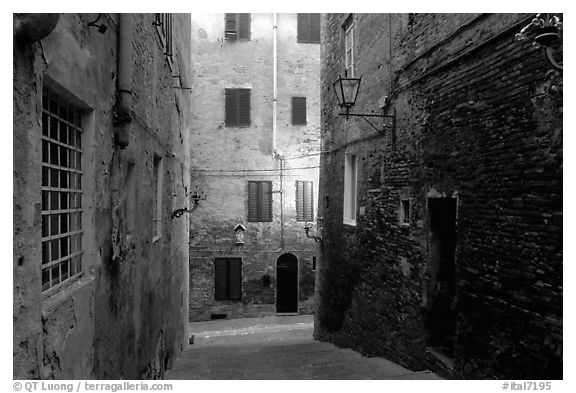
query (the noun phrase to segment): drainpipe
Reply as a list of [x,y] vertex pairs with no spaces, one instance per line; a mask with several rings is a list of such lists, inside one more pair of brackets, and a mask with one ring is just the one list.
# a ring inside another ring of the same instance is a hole
[[48,36],[54,29],[58,23],[61,14],[53,13],[15,13],[13,16],[13,35],[17,42],[21,44],[36,42]]
[[285,244],[284,233],[284,208],[283,189],[283,185],[284,177],[283,179],[284,162],[282,157],[279,157],[280,163],[280,212],[281,234],[281,250],[283,253]]
[[277,128],[277,68],[277,15],[275,12],[273,15],[273,113],[272,134],[273,154],[276,155],[278,154],[276,148],[277,144],[276,140]]
[[114,118],[115,132],[115,139],[120,148],[124,149],[129,145],[130,127],[132,119],[132,94],[131,90],[132,78],[132,43],[133,27],[132,14],[128,13],[121,13],[119,16],[118,51],[117,72],[118,76],[117,83],[117,99]]
[[273,156],[279,160],[280,174],[280,188],[279,192],[280,196],[280,213],[281,249],[283,252],[285,243],[284,234],[284,209],[283,186],[284,177],[283,176],[284,164],[283,157],[277,152],[277,106],[278,94],[277,77],[278,73],[277,68],[278,57],[277,46],[277,15],[275,12],[273,15],[273,115],[272,133],[273,145]]

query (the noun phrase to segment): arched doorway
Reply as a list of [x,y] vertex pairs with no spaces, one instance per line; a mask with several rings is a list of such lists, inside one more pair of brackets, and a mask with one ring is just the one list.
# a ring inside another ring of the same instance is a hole
[[277,280],[276,303],[276,313],[298,313],[298,261],[297,257],[289,253],[284,253],[277,260]]

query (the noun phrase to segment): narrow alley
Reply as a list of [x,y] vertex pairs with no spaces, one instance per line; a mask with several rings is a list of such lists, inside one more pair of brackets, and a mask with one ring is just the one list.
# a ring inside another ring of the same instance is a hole
[[194,336],[193,343],[184,351],[182,356],[166,374],[166,380],[256,380],[275,379],[305,380],[318,379],[325,380],[400,379],[421,380],[442,379],[428,371],[414,372],[385,359],[376,357],[365,357],[350,349],[339,348],[332,344],[313,340],[313,316],[306,315],[240,319],[190,323],[190,336]]
[[13,380],[275,380],[403,380],[560,380],[564,378],[563,89],[563,13],[257,13],[197,12],[191,3],[189,13],[13,13],[13,277]]

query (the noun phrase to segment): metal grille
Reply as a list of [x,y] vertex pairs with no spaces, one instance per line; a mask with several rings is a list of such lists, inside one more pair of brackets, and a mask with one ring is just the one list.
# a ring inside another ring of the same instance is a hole
[[173,52],[172,32],[173,22],[172,13],[156,13],[155,16],[155,24],[159,29],[160,36],[161,36],[165,51],[165,55],[171,59]]
[[81,160],[82,156],[82,147],[81,110],[57,95],[45,89],[42,101],[42,291],[50,289],[79,274],[82,268],[81,256],[82,228],[81,184],[82,176]]

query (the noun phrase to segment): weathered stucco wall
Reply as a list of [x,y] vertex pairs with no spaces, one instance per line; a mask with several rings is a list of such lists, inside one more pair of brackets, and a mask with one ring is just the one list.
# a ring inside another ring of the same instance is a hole
[[[174,14],[175,54],[171,71],[165,58],[159,37],[153,24],[155,14],[133,14],[132,96],[134,103],[128,148],[120,149],[114,141],[114,107],[116,100],[119,16],[104,14],[102,20],[108,27],[106,35],[86,26],[97,14],[63,14],[55,30],[39,44],[14,45],[14,136],[15,228],[24,228],[14,236],[14,332],[14,378],[103,378],[126,379],[159,378],[185,345],[187,322],[188,230],[186,222],[171,220],[171,212],[176,208],[186,206],[189,187],[189,150],[184,148],[189,132],[190,96],[188,91],[172,88],[181,84],[172,75],[181,75],[181,80],[189,80],[190,66],[190,15]],[[82,276],[55,292],[41,293],[39,251],[41,240],[40,214],[41,160],[41,99],[43,87],[48,87],[68,97],[84,108],[82,149],[83,233]],[[163,158],[162,229],[159,237],[153,234],[152,204],[156,194],[156,185],[152,183],[153,154]],[[20,170],[29,166],[35,170]]]
[[[344,50],[342,27],[347,15],[326,15],[322,31],[322,127],[323,149],[320,200],[329,199],[329,205],[322,205],[324,219],[322,251],[323,262],[318,273],[320,299],[315,336],[372,355],[380,355],[416,370],[431,368],[447,376],[470,378],[562,378],[562,73],[551,68],[542,55],[526,42],[514,41],[514,34],[527,24],[529,15],[507,14],[354,14],[356,71],[363,81],[354,112],[366,113],[378,109],[377,102],[385,95],[389,96],[388,114],[396,111],[396,129],[379,136],[361,120],[347,122],[337,115],[337,104],[331,85],[343,68]],[[451,365],[439,362],[430,350],[431,325],[443,317],[430,314],[432,242],[429,199],[440,196],[457,198],[455,269],[452,284],[456,288],[450,313],[455,319]],[[355,153],[359,157],[357,227],[342,224],[344,153]],[[410,200],[409,225],[401,223],[401,202]]]
[[[273,87],[273,14],[251,14],[251,40],[231,42],[224,39],[224,14],[192,14],[192,39],[194,70],[193,103],[195,110],[192,133],[192,187],[206,195],[190,218],[191,236],[190,285],[190,319],[207,320],[214,314],[225,314],[230,318],[275,314],[276,279],[276,261],[282,253],[292,253],[299,259],[299,312],[311,313],[314,293],[314,273],[312,269],[312,257],[318,257],[316,242],[304,237],[303,222],[297,222],[295,215],[295,180],[314,181],[314,196],[318,196],[319,134],[319,44],[298,44],[296,38],[296,14],[278,14],[278,109],[277,152],[284,158],[282,176],[280,176],[280,160],[273,155],[272,117]],[[241,257],[243,261],[242,301],[214,301],[214,257]],[[262,223],[247,222],[248,180],[267,180],[273,183],[273,221]],[[224,123],[224,88],[251,88],[251,127],[227,128]],[[291,122],[291,100],[292,96],[305,96],[307,100],[307,125],[294,127]],[[244,246],[235,246],[233,228],[241,223],[247,228]],[[262,286],[262,275],[271,275],[271,286]]]

